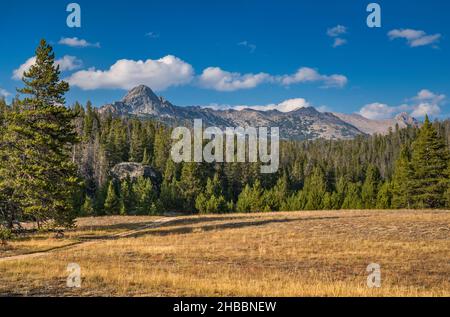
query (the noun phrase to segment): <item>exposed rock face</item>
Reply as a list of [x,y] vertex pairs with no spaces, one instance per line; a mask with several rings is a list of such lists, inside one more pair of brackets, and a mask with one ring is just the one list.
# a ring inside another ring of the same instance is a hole
[[111,169],[110,173],[113,178],[121,181],[128,178],[133,181],[140,177],[150,178],[153,181],[157,180],[158,176],[156,172],[149,166],[138,163],[130,162],[123,162],[125,163],[120,163],[116,165]]
[[110,112],[117,115],[133,115],[142,116],[142,115],[163,117],[168,116],[170,117],[176,115],[176,108],[172,104],[161,97],[157,97],[149,87],[141,85],[130,90],[126,96],[120,101],[115,102],[112,104],[103,106],[100,110],[100,112]]
[[157,97],[149,87],[141,85],[134,88],[120,101],[101,107],[99,112],[122,116],[131,115],[146,118],[153,118],[170,125],[178,125],[191,126],[194,119],[202,119],[205,126],[214,126],[223,129],[227,127],[279,127],[281,139],[308,140],[321,138],[328,139],[351,139],[359,135],[378,133],[387,133],[389,127],[394,127],[397,122],[401,128],[414,123],[414,119],[405,114],[401,114],[399,118],[384,121],[380,120],[369,120],[357,114],[349,115],[319,112],[313,107],[300,108],[290,112],[281,112],[277,110],[261,111],[251,109],[235,110],[231,109],[225,110],[219,110],[197,107],[180,107],[172,104],[161,97]]
[[419,121],[412,117],[407,113],[404,112],[399,114],[395,117],[395,120],[400,124],[402,124],[406,126],[412,126],[417,127],[420,125]]
[[395,118],[391,119],[379,120],[373,120],[366,118],[361,115],[357,113],[353,114],[333,113],[342,120],[354,126],[364,133],[371,134],[379,134],[384,135],[388,133],[390,129],[394,130],[397,124],[400,129],[405,128],[409,126],[413,126],[417,127],[419,124],[417,120],[406,113],[402,113],[398,114]]

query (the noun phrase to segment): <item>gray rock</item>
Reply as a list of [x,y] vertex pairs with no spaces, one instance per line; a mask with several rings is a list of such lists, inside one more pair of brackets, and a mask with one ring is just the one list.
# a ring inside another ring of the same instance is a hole
[[111,169],[110,173],[113,178],[117,180],[121,181],[128,178],[133,181],[140,177],[149,178],[153,181],[156,181],[158,178],[157,174],[152,167],[138,163],[130,162],[124,162],[116,165]]

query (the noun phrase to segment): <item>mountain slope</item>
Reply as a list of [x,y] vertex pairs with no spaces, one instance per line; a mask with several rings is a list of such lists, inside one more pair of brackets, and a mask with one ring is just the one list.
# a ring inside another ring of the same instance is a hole
[[383,131],[387,131],[386,127],[392,124],[375,122],[358,115],[350,115],[327,113],[322,113],[311,107],[300,108],[290,112],[281,112],[277,110],[263,111],[250,109],[236,110],[232,109],[220,110],[198,107],[178,107],[163,98],[156,96],[149,87],[141,85],[131,89],[122,100],[100,107],[99,112],[103,114],[109,113],[119,116],[125,116],[129,115],[146,118],[153,118],[167,124],[192,126],[194,119],[202,119],[205,126],[214,126],[224,129],[228,127],[280,127],[280,137],[285,139],[308,140],[321,138],[328,139],[351,139],[359,135]]
[[410,116],[406,113],[402,113],[398,114],[395,118],[391,119],[379,120],[374,120],[366,118],[361,115],[356,113],[352,114],[334,113],[333,114],[338,117],[342,120],[354,126],[364,133],[371,134],[381,134],[383,135],[388,133],[390,129],[394,130],[397,124],[400,129],[405,128],[408,126],[418,126],[419,124],[417,120]]

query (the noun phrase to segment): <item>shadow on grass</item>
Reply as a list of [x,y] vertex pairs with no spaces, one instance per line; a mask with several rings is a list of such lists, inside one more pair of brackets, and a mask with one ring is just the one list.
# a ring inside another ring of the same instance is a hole
[[[295,218],[273,219],[257,221],[248,221],[229,223],[213,225],[208,225],[196,227],[183,226],[169,229],[161,229],[162,226],[154,229],[145,230],[132,234],[126,237],[131,237],[135,238],[147,235],[151,235],[164,236],[174,234],[187,234],[195,232],[204,232],[216,230],[221,230],[261,226],[274,223],[285,223],[305,221],[318,220],[333,220],[341,218],[339,217],[316,217],[312,218]],[[174,222],[169,222],[171,223],[165,224],[168,226],[174,226]],[[194,224],[184,222],[183,225],[190,224]],[[211,220],[205,217],[207,221]],[[240,216],[239,219],[243,219]],[[223,220],[227,219],[221,218]]]
[[[145,228],[146,226],[150,226],[156,222],[153,219],[148,221],[129,223],[108,224],[102,225],[84,225],[77,228],[75,230],[87,231],[90,230],[94,231],[99,230],[121,230],[123,229],[132,230]],[[177,216],[172,217],[168,217],[174,219],[167,223],[162,223],[157,226],[162,227],[183,224],[187,225],[190,224],[194,224],[203,222],[222,221],[240,219],[247,219],[255,217],[247,216],[244,217],[240,216],[224,216],[218,217],[211,216],[207,217],[201,216],[189,218],[182,218],[177,219],[176,220]]]

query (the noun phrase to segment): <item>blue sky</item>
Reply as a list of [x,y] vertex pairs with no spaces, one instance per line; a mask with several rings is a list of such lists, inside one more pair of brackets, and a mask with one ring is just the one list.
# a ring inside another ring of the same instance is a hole
[[[1,2],[0,9],[3,14],[0,23],[2,37],[0,55],[0,94],[11,97],[22,83],[17,78],[42,37],[53,44],[58,59],[62,59],[63,75],[72,85],[66,101],[70,104],[77,100],[84,103],[89,99],[97,106],[120,99],[132,85],[139,83],[147,84],[176,105],[276,106],[281,103],[286,108],[309,105],[326,110],[349,113],[360,112],[370,118],[388,118],[403,110],[420,117],[426,112],[438,117],[449,117],[450,76],[450,2],[442,0],[401,0],[375,1],[381,5],[382,28],[369,28],[366,24],[366,5],[372,1],[323,0],[313,1],[271,1],[267,0],[239,1],[194,0],[188,1],[91,1],[77,0],[81,7],[81,28],[69,28],[66,24],[68,1],[48,1],[27,1]],[[342,45],[333,47],[335,42]]]

